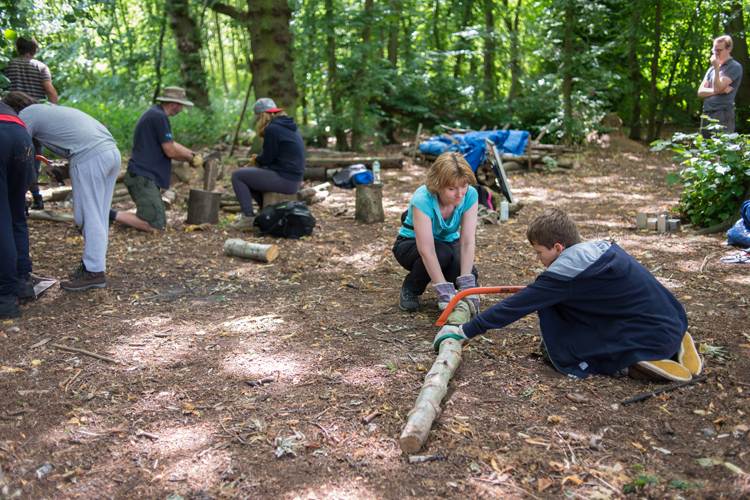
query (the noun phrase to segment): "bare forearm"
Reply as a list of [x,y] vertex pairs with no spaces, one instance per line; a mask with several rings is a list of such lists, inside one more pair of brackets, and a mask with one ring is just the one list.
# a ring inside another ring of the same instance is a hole
[[173,160],[191,162],[195,154],[193,151],[180,144],[176,142],[169,143],[163,143],[162,147],[166,156]]

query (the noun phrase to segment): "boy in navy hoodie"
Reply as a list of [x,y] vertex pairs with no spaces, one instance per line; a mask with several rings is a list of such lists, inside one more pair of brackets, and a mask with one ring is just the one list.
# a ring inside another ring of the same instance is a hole
[[548,269],[531,284],[460,326],[444,327],[435,338],[434,347],[438,349],[440,342],[448,337],[464,340],[483,334],[488,330],[502,328],[531,313],[538,312],[543,342],[552,363],[559,371],[579,379],[598,374],[609,375],[628,367],[630,376],[660,380],[687,381],[702,371],[702,361],[687,330],[687,318],[683,306],[650,272],[616,244],[604,241],[581,242],[576,224],[569,215],[557,209],[545,209],[527,228],[526,235],[540,262]]

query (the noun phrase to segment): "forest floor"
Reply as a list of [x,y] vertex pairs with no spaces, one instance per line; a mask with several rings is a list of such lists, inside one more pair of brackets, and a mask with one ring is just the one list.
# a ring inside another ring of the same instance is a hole
[[[383,170],[386,222],[367,225],[354,221],[354,191],[334,188],[326,201],[310,207],[318,222],[311,238],[280,240],[238,232],[220,224],[205,231],[184,231],[185,202],[169,213],[169,228],[161,234],[147,234],[116,224],[110,231],[107,290],[68,294],[55,286],[22,309],[22,317],[0,325],[0,484],[6,497],[40,499],[251,499],[558,498],[744,498],[750,494],[750,437],[750,344],[746,298],[750,265],[721,263],[721,257],[738,251],[724,246],[724,235],[695,236],[692,228],[661,234],[635,229],[635,212],[665,213],[679,201],[679,186],[666,186],[667,174],[677,169],[670,154],[656,154],[633,142],[624,146],[586,149],[575,169],[510,175],[509,184],[525,207],[508,222],[478,228],[477,259],[481,285],[526,285],[542,271],[523,235],[527,223],[545,207],[557,206],[573,214],[585,239],[611,239],[633,255],[682,301],[688,313],[690,332],[697,343],[726,348],[726,358],[706,358],[706,381],[625,406],[621,401],[668,386],[603,375],[576,381],[557,372],[537,356],[541,330],[534,315],[469,343],[421,455],[443,457],[414,465],[400,450],[397,440],[435,355],[431,347],[439,310],[431,286],[417,314],[399,311],[398,296],[404,272],[389,252],[404,210],[427,170],[407,162],[402,170]],[[74,224],[30,221],[30,234],[36,275],[64,279],[77,265],[84,244]],[[280,257],[270,264],[224,256],[223,241],[236,237],[279,244]],[[116,360],[116,364],[51,347],[52,343],[91,351]],[[482,311],[503,298],[497,294],[482,298]],[[176,189],[184,202],[189,185]],[[274,381],[261,385],[248,384],[266,377]]]

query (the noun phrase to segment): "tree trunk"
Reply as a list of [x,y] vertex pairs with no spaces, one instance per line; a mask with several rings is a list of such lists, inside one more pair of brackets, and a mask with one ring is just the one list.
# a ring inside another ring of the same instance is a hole
[[331,113],[336,123],[333,128],[334,135],[336,139],[336,151],[346,151],[349,149],[347,136],[343,129],[339,123],[341,104],[341,94],[337,74],[336,42],[333,0],[325,0],[325,20],[327,47],[328,65],[328,91],[330,96],[331,108]]
[[494,17],[494,0],[484,0],[485,28],[486,31],[484,43],[484,51],[483,58],[484,68],[483,89],[485,102],[490,102],[494,100],[495,94],[495,57],[496,47]]
[[[455,45],[455,49],[457,53],[454,67],[453,76],[456,80],[461,78],[461,68],[464,58],[463,52],[470,49],[470,44],[465,37],[461,36],[458,39]],[[460,3],[463,10],[461,28],[462,31],[466,29],[469,25],[473,8],[473,0],[466,0]]]
[[563,93],[564,115],[564,124],[565,140],[568,144],[572,142],[573,115],[572,96],[573,72],[572,74],[573,54],[573,37],[574,9],[570,0],[569,0],[565,8],[565,19],[563,45]]
[[211,4],[212,10],[236,19],[249,32],[252,57],[250,66],[254,79],[254,90],[256,98],[270,97],[292,117],[295,117],[299,95],[293,72],[292,36],[290,28],[291,10],[286,0],[247,0],[248,12],[241,11],[228,4],[217,2]]
[[667,85],[664,94],[664,102],[662,108],[662,112],[657,123],[655,137],[658,138],[661,134],[661,129],[665,119],[664,115],[669,112],[669,107],[671,99],[671,92],[672,86],[677,69],[678,63],[682,58],[685,45],[691,34],[693,27],[696,22],[697,14],[700,11],[702,0],[698,0],[697,5],[693,10],[684,35],[681,39],[677,50],[674,56]]
[[[742,3],[738,0],[734,0],[731,6],[731,10],[728,16],[728,21],[726,27],[727,34],[731,35],[733,42],[733,47],[731,55],[737,62],[741,64],[746,76],[750,70],[750,57],[748,53],[748,46],[745,31]],[[749,133],[748,121],[750,118],[750,86],[746,83],[738,88],[735,98],[736,119],[735,120],[737,133]]]
[[161,68],[163,56],[163,43],[166,30],[166,13],[162,13],[160,20],[160,31],[159,35],[157,55],[155,63],[156,82],[153,100],[155,102],[156,98],[160,96],[162,80]]
[[225,92],[226,97],[229,93],[226,75],[225,61],[223,45],[221,34],[221,27],[219,22],[218,13],[214,11],[214,22],[218,44],[219,52],[220,65],[222,80]]
[[[440,35],[439,18],[440,20],[440,0],[434,0],[433,20],[432,33],[434,41],[435,51],[438,52],[443,52],[442,43]],[[440,59],[440,55],[438,55],[438,60],[434,62],[435,66],[435,71],[439,76],[442,72],[443,64]]]
[[522,0],[517,0],[513,18],[509,15],[508,8],[508,0],[503,0],[505,9],[504,19],[509,36],[509,41],[510,45],[509,50],[509,64],[511,76],[511,84],[508,95],[509,111],[513,108],[509,106],[517,96],[519,92],[521,67],[520,69],[520,58],[519,35],[518,27]]
[[240,62],[237,53],[235,30],[233,26],[230,30],[231,52],[233,63],[235,79],[235,85],[236,91],[239,95],[243,87],[241,84],[241,81],[239,73],[239,64]]
[[190,14],[188,0],[168,0],[165,5],[170,19],[170,26],[174,34],[180,61],[180,72],[188,100],[192,101],[199,109],[210,110],[210,103],[207,85],[207,77],[201,59],[202,40],[199,29]]
[[[364,15],[364,22],[365,26],[362,37],[362,46],[361,65],[355,76],[355,82],[362,85],[367,77],[367,69],[368,59],[367,54],[371,37],[371,15],[374,5],[374,0],[365,0]],[[353,96],[354,104],[351,143],[352,150],[356,151],[360,151],[362,147],[363,128],[362,121],[364,110],[365,96]],[[359,88],[364,90],[364,84]]]
[[388,56],[389,61],[393,69],[397,69],[399,40],[399,20],[401,17],[401,6],[399,0],[391,0],[390,2],[391,10],[389,24]]
[[639,24],[639,10],[636,4],[633,10],[628,41],[628,53],[630,72],[630,78],[633,88],[633,92],[632,96],[633,100],[631,115],[629,139],[641,141],[641,105],[640,101],[641,85],[641,75],[638,58],[638,41],[637,32]]
[[647,142],[650,143],[657,139],[656,134],[656,119],[658,104],[658,97],[657,81],[659,66],[660,45],[661,17],[661,0],[656,0],[655,5],[654,38],[654,51],[652,59],[651,70],[650,97],[648,121]]

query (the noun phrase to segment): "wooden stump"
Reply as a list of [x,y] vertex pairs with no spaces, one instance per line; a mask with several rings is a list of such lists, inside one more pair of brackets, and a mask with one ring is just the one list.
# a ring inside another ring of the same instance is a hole
[[195,189],[191,189],[189,193],[188,204],[188,214],[186,223],[197,225],[205,223],[214,224],[218,222],[218,215],[221,198],[221,193]]
[[366,223],[383,222],[385,219],[382,201],[382,184],[357,184],[356,189],[355,214],[355,220]]
[[262,209],[270,205],[273,205],[279,203],[293,201],[297,201],[297,193],[290,194],[286,194],[275,192],[263,192],[263,206],[260,208]]

